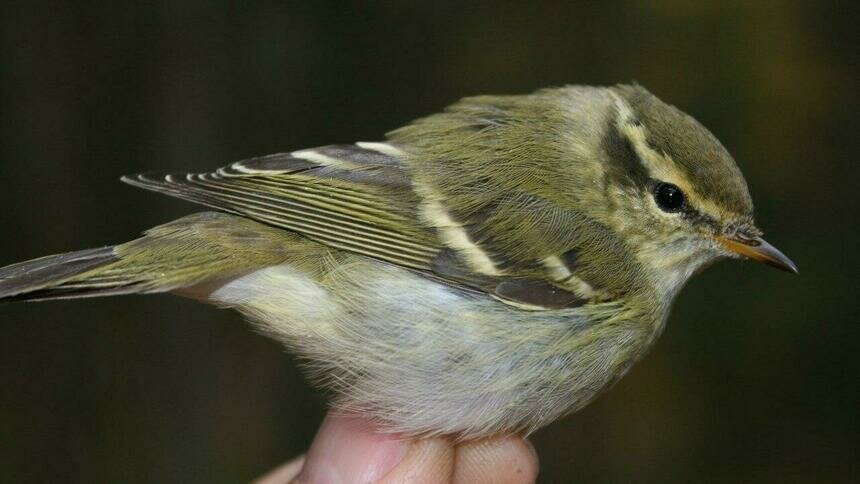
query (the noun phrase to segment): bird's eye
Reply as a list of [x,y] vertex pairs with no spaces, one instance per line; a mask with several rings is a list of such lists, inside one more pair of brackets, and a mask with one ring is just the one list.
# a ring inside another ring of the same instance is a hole
[[657,204],[663,211],[670,212],[678,211],[684,205],[684,195],[680,188],[670,183],[664,183],[662,182],[657,184],[654,190],[654,198]]

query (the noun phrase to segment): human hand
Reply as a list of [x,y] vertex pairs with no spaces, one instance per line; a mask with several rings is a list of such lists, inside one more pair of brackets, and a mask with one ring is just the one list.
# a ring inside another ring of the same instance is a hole
[[394,435],[375,432],[372,422],[358,416],[330,413],[323,422],[307,454],[287,463],[258,479],[254,484],[273,484],[296,483],[304,484],[397,483],[476,483],[526,484],[535,482],[538,472],[537,453],[528,441],[516,435],[503,435],[457,443],[450,438],[440,437],[406,440]]

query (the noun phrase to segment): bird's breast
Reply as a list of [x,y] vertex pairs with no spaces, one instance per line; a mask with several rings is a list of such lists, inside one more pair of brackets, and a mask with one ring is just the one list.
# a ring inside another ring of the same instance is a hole
[[501,431],[534,430],[571,411],[582,407],[625,372],[649,340],[647,332],[624,305],[608,303],[555,311],[522,311],[486,296],[469,293],[392,265],[352,255],[335,266],[302,270],[288,263],[263,269],[228,283],[210,296],[221,305],[232,306],[249,315],[260,327],[310,360],[311,377],[336,392],[336,405],[375,416],[392,430],[412,434],[438,433],[477,436]]

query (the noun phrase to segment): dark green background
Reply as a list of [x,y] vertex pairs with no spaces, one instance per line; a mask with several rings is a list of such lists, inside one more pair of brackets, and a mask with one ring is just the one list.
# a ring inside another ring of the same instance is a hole
[[[535,434],[545,482],[727,482],[850,481],[858,474],[858,267],[857,2],[701,1],[613,2],[373,2],[268,3],[173,1],[134,3],[3,3],[0,59],[0,265],[51,253],[126,241],[146,228],[196,210],[194,206],[119,184],[120,174],[156,169],[207,170],[244,157],[333,143],[380,139],[382,133],[468,94],[521,92],[564,83],[608,84],[636,80],[705,123],[737,157],[757,204],[757,219],[770,240],[798,262],[799,278],[750,263],[721,263],[693,280],[681,294],[664,335],[649,356],[592,406]],[[1,306],[0,315],[0,482],[236,482],[248,480],[306,449],[324,412],[324,401],[303,383],[293,361],[278,345],[250,331],[239,316],[167,295]]]

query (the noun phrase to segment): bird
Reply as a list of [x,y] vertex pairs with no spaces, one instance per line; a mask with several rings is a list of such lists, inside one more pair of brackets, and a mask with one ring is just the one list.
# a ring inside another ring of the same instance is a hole
[[208,209],[150,229],[131,242],[39,258],[0,268],[0,302],[35,301],[131,294],[170,293],[241,312],[257,330],[275,339],[299,357],[310,381],[330,393],[333,409],[365,415],[384,431],[415,437],[445,435],[467,440],[504,432],[529,433],[582,408],[615,383],[648,352],[662,332],[675,297],[691,276],[720,259],[747,258],[797,274],[796,264],[766,241],[754,222],[753,205],[745,179],[728,150],[698,121],[634,83],[608,86],[565,85],[519,95],[484,95],[465,98],[440,111],[387,133],[382,141],[331,145],[246,159],[206,173],[144,173],[121,178],[127,184],[200,204]]

